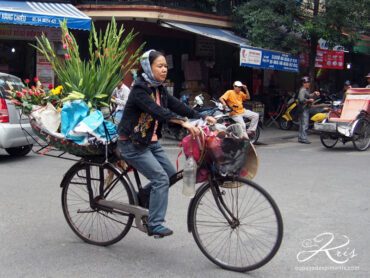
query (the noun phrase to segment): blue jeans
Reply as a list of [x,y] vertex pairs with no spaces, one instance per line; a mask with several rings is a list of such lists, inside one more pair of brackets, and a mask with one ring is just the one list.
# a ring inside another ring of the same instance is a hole
[[115,124],[118,125],[120,122],[122,118],[123,114],[123,110],[116,110],[113,114]]
[[302,141],[306,141],[308,140],[307,136],[307,132],[309,125],[309,109],[303,109],[303,110],[299,116],[299,127],[298,140]]
[[149,216],[148,221],[148,225],[152,227],[164,223],[168,202],[169,178],[177,172],[169,160],[162,146],[157,142],[151,144],[147,146],[139,146],[135,145],[130,141],[118,141],[118,147],[121,155],[129,164],[135,168],[151,182],[144,188],[150,188]]

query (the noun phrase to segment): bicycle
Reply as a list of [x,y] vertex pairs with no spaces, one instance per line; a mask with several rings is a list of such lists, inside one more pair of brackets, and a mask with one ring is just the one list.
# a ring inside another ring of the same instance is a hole
[[[203,254],[211,261],[222,268],[234,271],[245,272],[259,268],[271,260],[277,252],[281,244],[283,233],[283,223],[279,209],[272,197],[261,187],[252,181],[238,177],[223,177],[211,171],[207,181],[198,188],[194,197],[189,203],[187,222],[189,231]],[[135,222],[135,227],[142,232],[147,233],[148,204],[149,200],[148,192],[143,189],[138,171],[132,167],[119,167],[114,164],[116,159],[112,154],[108,159],[102,156],[82,158],[67,171],[61,183],[62,191],[62,204],[64,216],[74,233],[84,241],[91,244],[102,246],[107,246],[116,243],[126,235]],[[171,187],[182,178],[182,169],[170,178]],[[127,173],[133,172],[134,183]]]

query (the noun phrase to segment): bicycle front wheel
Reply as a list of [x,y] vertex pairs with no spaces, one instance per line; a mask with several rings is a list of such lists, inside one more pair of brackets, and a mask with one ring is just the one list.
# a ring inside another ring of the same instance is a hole
[[[104,210],[94,207],[96,200],[101,199],[125,203],[134,204],[133,194],[130,187],[117,170],[111,164],[100,165],[96,165],[83,162],[74,165],[67,173],[61,184],[63,188],[62,193],[62,206],[65,217],[69,225],[76,235],[86,242],[94,245],[105,246],[113,244],[117,242],[125,236],[131,228],[133,220],[133,215],[120,213],[110,210]],[[103,182],[103,190],[100,189]]]
[[221,206],[225,212],[225,206],[229,210],[234,217],[233,223],[229,223],[218,207],[210,184],[205,185],[197,194],[192,203],[192,207],[190,211],[190,223],[193,236],[198,246],[205,256],[213,262],[223,268],[234,271],[244,272],[256,269],[262,266],[271,260],[278,250],[282,241],[283,231],[283,224],[280,212],[276,204],[270,195],[266,191],[256,184],[248,180],[240,178],[226,179],[219,183],[219,193],[217,197],[224,205]]

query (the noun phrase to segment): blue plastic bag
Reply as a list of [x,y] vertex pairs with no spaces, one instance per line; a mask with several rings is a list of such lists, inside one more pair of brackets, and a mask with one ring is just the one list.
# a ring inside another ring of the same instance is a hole
[[83,145],[88,144],[92,136],[96,138],[99,142],[104,143],[113,140],[117,138],[116,126],[112,123],[108,121],[105,121],[102,112],[98,110],[94,111],[89,114],[89,109],[87,105],[84,101],[80,100],[76,100],[71,102],[66,102],[63,106],[61,114],[61,133],[65,135],[66,138],[71,140],[78,144]]

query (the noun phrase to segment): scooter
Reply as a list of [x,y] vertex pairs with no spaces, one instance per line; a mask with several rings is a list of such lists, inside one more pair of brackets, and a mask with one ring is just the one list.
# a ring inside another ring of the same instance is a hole
[[[286,130],[290,130],[294,126],[299,126],[299,117],[298,104],[298,100],[291,98],[287,103],[287,108],[282,114],[279,120],[279,125],[281,129]],[[313,102],[313,107],[310,108],[309,113],[309,127],[313,127],[315,122],[322,122],[327,116],[327,112],[330,104],[317,104],[322,100],[318,99]]]

